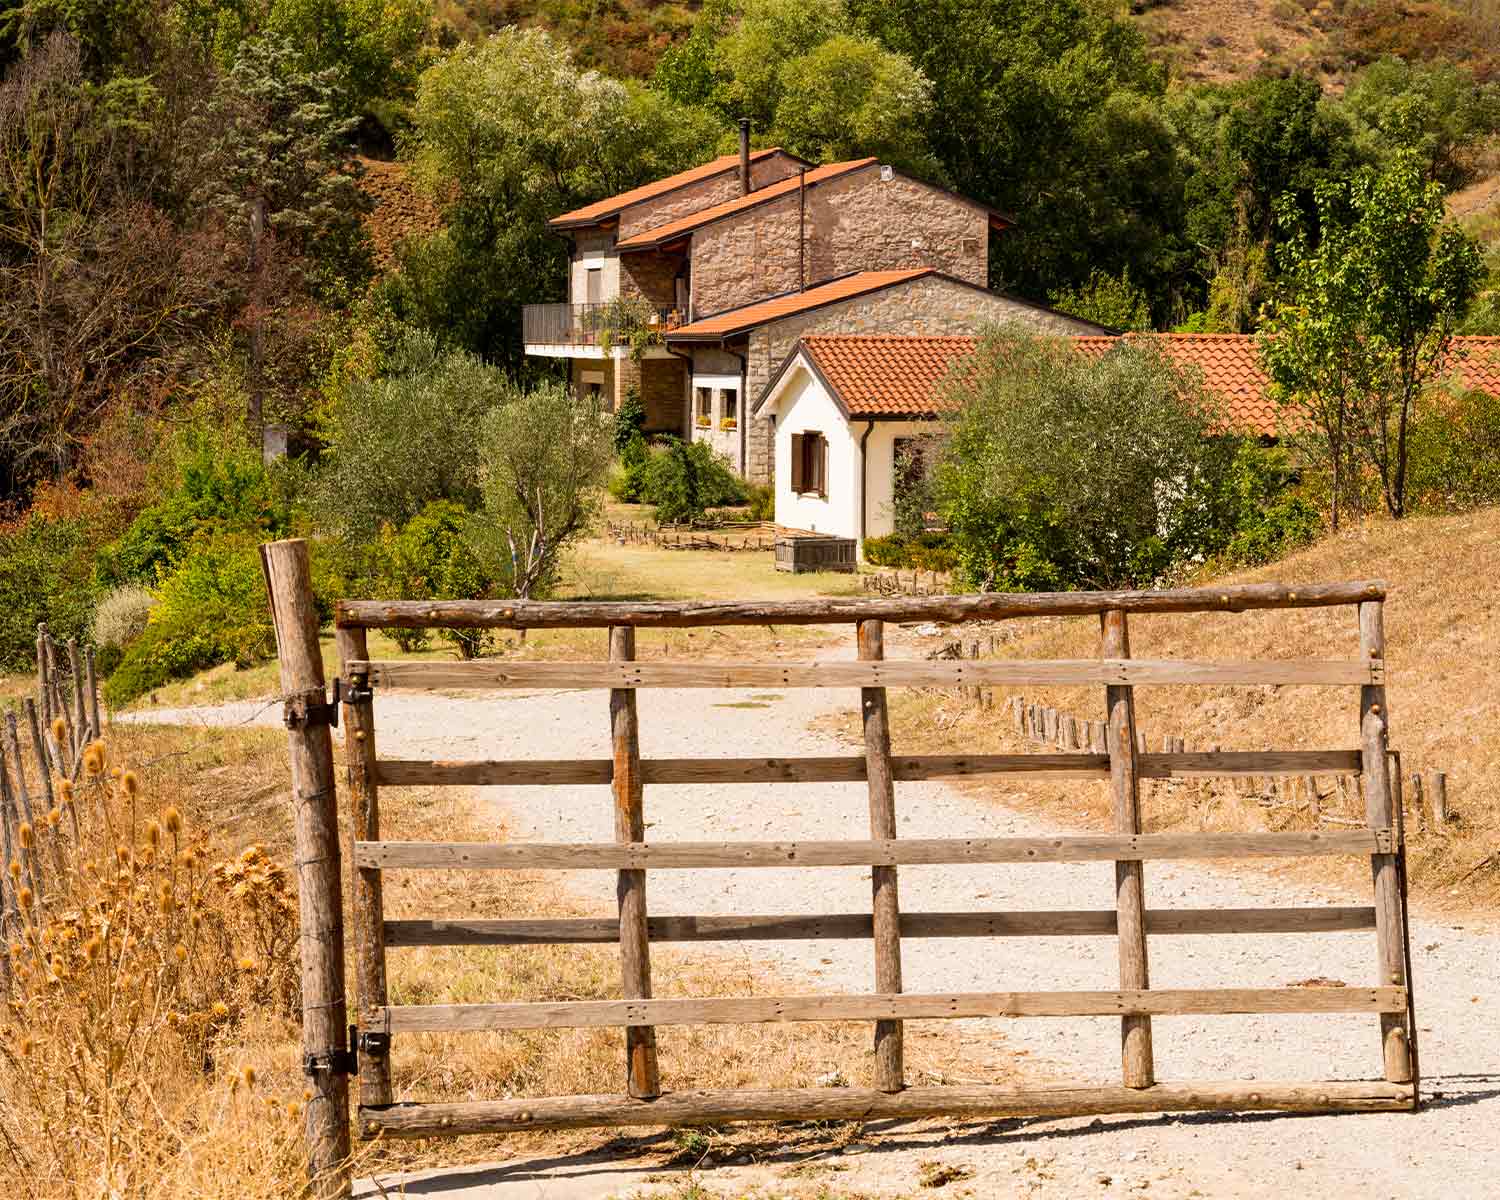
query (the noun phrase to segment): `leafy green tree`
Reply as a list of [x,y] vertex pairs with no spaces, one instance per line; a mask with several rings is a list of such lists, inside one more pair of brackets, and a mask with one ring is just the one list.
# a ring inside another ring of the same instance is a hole
[[664,56],[655,75],[656,86],[681,103],[707,106],[726,122],[749,117],[759,139],[775,143],[816,162],[871,155],[930,177],[943,178],[943,169],[928,149],[922,127],[933,105],[931,82],[904,55],[892,52],[859,28],[844,0],[721,0],[706,6],[690,38]]
[[1083,357],[1068,340],[1047,338],[1010,326],[993,331],[979,346],[973,368],[949,384],[956,411],[935,480],[939,505],[965,574],[982,589],[1109,588],[1155,585],[1183,562],[1219,551],[1233,534],[1238,513],[1230,483],[1236,449],[1232,439],[1215,435],[1223,416],[1199,379],[1170,362],[1148,338],[1122,341],[1096,362]]
[[1324,184],[1315,190],[1320,238],[1314,246],[1306,237],[1292,239],[1283,255],[1290,265],[1288,294],[1277,305],[1263,353],[1282,400],[1296,415],[1312,419],[1322,428],[1337,470],[1337,438],[1353,436],[1380,479],[1384,502],[1393,517],[1405,515],[1409,430],[1422,394],[1445,371],[1454,330],[1478,292],[1484,268],[1478,244],[1447,218],[1442,185],[1428,179],[1420,153],[1409,149],[1397,152],[1383,169],[1363,168],[1344,184]]
[[663,438],[664,449],[650,457],[645,463],[642,499],[657,506],[656,520],[669,523],[686,522],[701,518],[709,507],[737,503],[745,499],[744,486],[723,458],[705,441],[686,442],[674,437]]
[[485,511],[472,527],[472,536],[487,550],[497,576],[509,579],[513,594],[524,599],[544,593],[555,584],[562,553],[585,532],[598,512],[605,479],[614,454],[613,422],[595,403],[574,397],[562,384],[548,383],[519,395],[488,415],[483,422],[483,464],[481,475]]
[[481,43],[461,46],[423,73],[418,85],[407,149],[419,173],[445,205],[445,230],[402,253],[402,277],[386,284],[388,302],[397,314],[497,363],[524,371],[520,350],[520,307],[526,302],[559,299],[565,294],[567,257],[564,243],[546,231],[545,222],[558,213],[696,164],[719,130],[712,118],[637,86],[628,86],[576,68],[567,50],[542,30],[508,28]]
[[1123,331],[1143,331],[1150,328],[1149,302],[1143,290],[1132,284],[1128,272],[1117,278],[1097,270],[1091,272],[1085,284],[1079,287],[1059,290],[1051,298],[1052,305],[1061,311],[1083,319]]
[[383,375],[352,378],[338,404],[323,471],[316,485],[316,506],[325,528],[336,530],[352,545],[371,544],[385,523],[401,528],[433,500],[448,500],[472,510],[480,502],[481,426],[486,415],[510,401],[515,389],[501,371],[462,351],[440,351],[433,335],[410,330],[395,349]]
[[265,22],[267,32],[282,37],[297,49],[299,66],[304,73],[336,72],[345,112],[360,113],[376,101],[400,101],[409,96],[422,64],[423,46],[431,8],[419,0],[272,0]]
[[1113,18],[1105,6],[1072,0],[849,0],[854,19],[886,48],[906,57],[933,85],[933,105],[919,121],[928,145],[955,188],[1016,217],[1018,225],[996,240],[991,280],[1042,300],[1057,289],[1081,284],[1095,268],[1116,275],[1124,270],[1154,293],[1178,270],[1177,259],[1191,249],[1180,241],[1182,182],[1173,134],[1159,110],[1166,74],[1152,63],[1136,27]]
[[[402,599],[480,599],[490,595],[496,583],[466,537],[472,515],[463,507],[448,500],[433,500],[398,531],[388,525],[382,530],[379,575],[380,594]],[[439,635],[454,644],[463,659],[478,657],[489,644],[490,634],[486,630],[445,628]],[[396,640],[408,651],[420,648],[427,642],[426,630],[407,630]]]

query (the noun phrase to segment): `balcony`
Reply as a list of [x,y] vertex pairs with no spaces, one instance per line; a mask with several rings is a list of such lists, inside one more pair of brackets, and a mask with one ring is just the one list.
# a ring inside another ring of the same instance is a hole
[[611,301],[582,304],[553,303],[525,305],[523,309],[523,341],[528,346],[557,346],[600,347],[605,350],[623,346],[632,350],[661,344],[665,331],[681,323],[681,314],[675,310],[654,307],[643,299],[622,297]]

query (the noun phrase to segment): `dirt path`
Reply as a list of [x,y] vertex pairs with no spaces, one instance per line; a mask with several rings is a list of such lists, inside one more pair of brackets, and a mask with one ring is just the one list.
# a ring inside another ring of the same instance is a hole
[[[874,1126],[822,1182],[865,1195],[1248,1197],[1288,1196],[1456,1198],[1494,1195],[1500,1169],[1500,987],[1500,934],[1415,919],[1412,931],[1423,1070],[1430,1104],[1423,1113],[1342,1116],[1202,1115]],[[380,750],[386,756],[449,758],[608,757],[607,701],[603,693],[553,692],[457,698],[396,693],[377,699]],[[1367,1016],[1158,1018],[1155,1061],[1162,1080],[1370,1078],[1380,1066],[1375,1021]],[[643,755],[787,756],[848,752],[808,725],[851,695],[810,690],[790,693],[641,692]],[[861,837],[866,824],[863,784],[766,785],[652,786],[645,800],[653,837],[671,840]],[[1158,987],[1284,986],[1313,978],[1372,983],[1374,951],[1369,934],[1152,938],[1151,981]],[[936,939],[903,944],[907,989],[933,992],[1115,987],[1115,947],[1107,937],[1003,940]],[[655,871],[648,890],[653,913],[831,912],[868,910],[868,869]],[[1112,873],[1102,864],[901,868],[901,903],[904,910],[1106,908],[1112,905]],[[571,1161],[434,1172],[405,1181],[409,1194],[470,1200],[596,1200],[664,1188],[614,1161]],[[996,1045],[996,1056],[1025,1062],[1028,1081],[1117,1080],[1119,1023],[1111,1018],[968,1022]],[[613,830],[608,788],[483,788],[484,798],[502,808],[518,840],[609,841]],[[1296,892],[1272,873],[1228,874],[1197,865],[1163,863],[1148,866],[1148,900],[1161,908],[1368,901],[1363,897]],[[1019,836],[1052,832],[1016,808],[984,804],[940,783],[918,783],[897,789],[902,836]],[[867,943],[744,943],[724,951],[772,966],[816,989],[870,991],[874,966]],[[709,1195],[775,1184],[769,1195],[794,1194],[780,1163],[697,1172]],[[248,704],[150,714],[153,721],[275,723],[278,712]],[[615,902],[612,875],[579,872],[567,884],[603,915]],[[918,1189],[919,1164],[936,1160],[970,1169],[973,1176],[936,1193]],[[988,1063],[976,1062],[969,1078],[983,1080]]]

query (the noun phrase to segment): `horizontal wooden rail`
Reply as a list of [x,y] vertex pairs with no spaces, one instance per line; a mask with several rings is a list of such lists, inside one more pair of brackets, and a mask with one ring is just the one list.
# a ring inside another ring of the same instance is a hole
[[898,839],[854,841],[623,843],[355,842],[354,855],[357,867],[392,869],[639,869],[907,865],[969,863],[1072,862],[1171,859],[1321,856],[1394,852],[1391,830],[1352,829],[1326,832],[1153,834],[1023,838]]
[[1329,660],[1211,661],[1126,659],[1087,659],[1083,660],[902,660],[778,663],[713,663],[657,661],[515,662],[498,660],[442,661],[355,661],[347,665],[352,674],[365,674],[378,687],[522,689],[571,688],[587,689],[654,688],[954,687],[1021,684],[1080,685],[1380,685],[1384,680],[1382,661]]
[[[612,918],[506,919],[454,918],[387,920],[384,926],[386,947],[486,945],[613,944],[619,940],[619,922]],[[1229,934],[1366,931],[1375,928],[1374,907],[1319,907],[1147,910],[1145,927],[1150,934]],[[652,942],[855,939],[872,937],[873,921],[870,914],[833,914],[829,915],[658,916],[647,919]],[[903,938],[1115,935],[1118,917],[1114,910],[901,913],[900,933]]]
[[795,601],[596,602],[576,601],[422,601],[342,600],[337,602],[335,621],[338,627],[395,628],[594,628],[611,626],[678,627],[852,623],[863,620],[959,622],[1027,617],[1092,615],[1111,610],[1143,614],[1301,608],[1356,604],[1385,598],[1385,584],[1377,580],[1308,585],[1261,584],[1148,591],[1008,593],[928,597],[897,596],[874,599],[823,598]]
[[1148,1015],[1314,1014],[1405,1011],[1405,988],[1290,987],[1249,989],[1005,992],[988,993],[828,995],[538,1002],[404,1006],[391,1006],[368,1013],[372,1029],[393,1034],[532,1028],[564,1028],[894,1019],[957,1019],[999,1017],[1054,1017]]
[[[435,785],[496,786],[567,785],[606,785],[613,779],[612,759],[435,761],[429,760],[380,760],[376,765],[378,783],[393,786]],[[642,759],[644,784],[838,782],[865,781],[867,760],[861,755],[793,758],[704,758]],[[1142,777],[1354,775],[1360,771],[1359,751],[1250,752],[1145,754],[1139,757]],[[898,782],[960,777],[1037,775],[1055,778],[1107,778],[1108,755],[1075,753],[1071,754],[1028,754],[892,756],[893,775]]]
[[584,1095],[531,1099],[437,1103],[401,1103],[379,1108],[360,1107],[355,1128],[361,1136],[406,1138],[468,1134],[501,1134],[532,1130],[600,1127],[709,1125],[734,1121],[911,1119],[940,1116],[967,1118],[1088,1116],[1097,1114],[1205,1111],[1398,1111],[1414,1105],[1413,1086],[1377,1081],[1282,1083],[1255,1080],[1240,1082],[1193,1082],[1130,1088],[1089,1085],[1037,1088],[984,1085],[907,1088],[892,1094],[864,1088],[833,1088],[670,1092],[649,1101],[621,1095]]

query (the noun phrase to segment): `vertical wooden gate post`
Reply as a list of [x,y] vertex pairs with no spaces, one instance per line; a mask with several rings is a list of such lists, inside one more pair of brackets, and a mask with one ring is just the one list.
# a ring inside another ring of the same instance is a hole
[[[359,1021],[363,1033],[359,1057],[360,1103],[366,1106],[389,1105],[392,1101],[388,1034],[373,1030],[373,1011],[388,1004],[382,873],[378,868],[361,867],[353,873],[352,915]],[[352,841],[380,841],[380,833],[373,698],[366,675],[350,676],[347,663],[368,660],[366,629],[341,627],[335,634],[346,689],[343,708],[345,753],[349,802]]]
[[340,852],[331,735],[307,543],[297,539],[264,544],[261,553],[275,630],[291,763],[301,940],[304,1068],[312,1092],[305,1111],[309,1175],[316,1198],[346,1197],[350,1194],[348,1072]]
[[[1114,832],[1138,835],[1141,831],[1137,751],[1133,687],[1109,685],[1106,690],[1107,736],[1113,798]],[[1133,990],[1150,987],[1146,945],[1143,862],[1136,860],[1116,862],[1116,893],[1121,989]],[[1151,1017],[1143,1015],[1122,1016],[1122,1065],[1124,1086],[1132,1088],[1151,1087],[1154,1081]],[[1124,611],[1111,610],[1101,614],[1103,658],[1122,659],[1130,657],[1127,621]]]
[[[1394,829],[1396,825],[1388,759],[1388,719],[1386,690],[1383,684],[1362,686],[1360,704],[1361,749],[1367,823],[1373,829]],[[1376,854],[1371,857],[1380,986],[1407,987],[1403,941],[1402,903],[1396,853]],[[1382,1044],[1386,1079],[1392,1082],[1409,1082],[1412,1076],[1405,1014],[1393,1012],[1381,1013]],[[1383,605],[1381,601],[1365,601],[1359,607],[1361,660],[1384,665]]]
[[[610,693],[613,763],[613,788],[616,841],[635,844],[645,840],[645,830],[636,691],[629,688],[614,688]],[[623,869],[618,872],[617,892],[620,932],[623,995],[625,999],[650,999],[652,995],[646,896],[646,872],[642,869]],[[661,1094],[655,1028],[647,1026],[627,1026],[625,1030],[627,1062],[627,1092],[632,1098],[651,1099]],[[636,651],[634,626],[612,626],[609,631],[609,658],[614,661],[634,661]]]
[[[865,739],[871,839],[894,839],[897,835],[887,699],[885,687],[861,688],[863,726]],[[900,919],[896,867],[872,865],[873,939],[877,993],[894,994],[903,991],[900,937]],[[875,1023],[875,1088],[886,1093],[899,1092],[904,1086],[904,1026],[900,1020],[880,1020]],[[866,661],[883,659],[883,621],[864,620],[857,623],[858,658]]]

